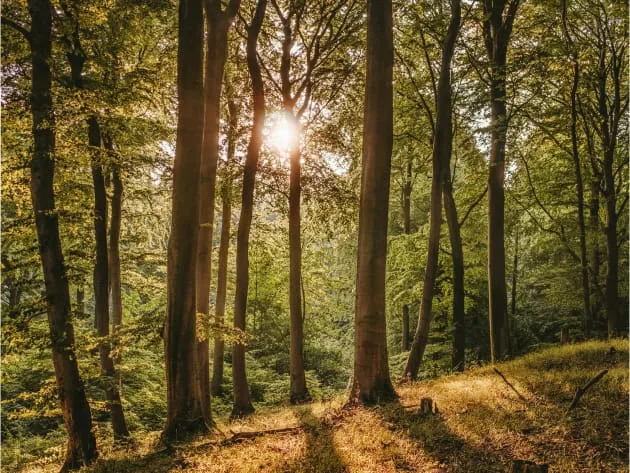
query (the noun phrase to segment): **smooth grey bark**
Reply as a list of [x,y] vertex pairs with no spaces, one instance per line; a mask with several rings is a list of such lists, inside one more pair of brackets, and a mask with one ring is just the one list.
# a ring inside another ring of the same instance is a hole
[[168,250],[167,273],[167,314],[164,329],[167,393],[167,420],[162,436],[167,442],[184,438],[195,433],[208,431],[208,418],[203,412],[198,370],[197,344],[196,287],[197,246],[199,230],[199,180],[203,136],[204,108],[202,98],[203,91],[203,13],[201,0],[179,0],[178,56],[177,60],[178,114],[175,160],[173,168],[172,219]]
[[513,24],[520,0],[484,0],[483,7],[484,12],[483,31],[490,67],[491,145],[489,164],[488,191],[488,273],[490,338],[492,362],[500,361],[509,354],[509,338],[508,325],[505,260],[504,230],[505,209],[504,181],[505,175],[505,156],[508,122],[506,102],[506,74],[507,52]]
[[353,380],[349,402],[373,403],[390,401],[396,397],[389,373],[387,347],[385,307],[385,279],[387,248],[387,230],[393,132],[393,48],[392,5],[391,0],[368,0],[367,17],[367,58],[362,159],[362,172],[360,201],[356,291],[354,359]]

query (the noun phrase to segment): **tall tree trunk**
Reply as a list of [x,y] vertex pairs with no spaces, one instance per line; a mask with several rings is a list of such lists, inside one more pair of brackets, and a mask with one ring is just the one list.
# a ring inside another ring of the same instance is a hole
[[571,59],[573,63],[573,78],[570,96],[571,108],[571,114],[570,131],[572,147],[571,150],[576,181],[576,189],[579,233],[580,241],[580,259],[582,283],[583,307],[583,328],[586,339],[590,337],[592,321],[591,310],[590,289],[588,269],[587,251],[586,230],[584,211],[584,188],[579,150],[578,134],[577,132],[578,110],[577,96],[580,78],[580,65],[577,51],[575,47],[567,26],[567,17],[566,0],[562,0],[562,23],[564,34],[570,50]]
[[[87,119],[88,133],[88,144],[91,149],[91,170],[94,192],[94,207],[95,263],[93,271],[93,284],[95,303],[95,314],[94,323],[99,339],[99,356],[101,368],[101,381],[106,397],[112,420],[112,424],[115,441],[127,439],[129,434],[123,412],[119,389],[116,382],[116,372],[111,353],[109,318],[109,276],[107,230],[107,198],[105,180],[103,169],[102,135],[97,116],[93,114]],[[86,57],[80,42],[79,29],[79,24],[73,13],[66,4],[62,3],[64,12],[72,22],[73,30],[72,39],[66,42],[72,46],[65,52],[71,68],[71,75],[74,86],[78,89],[84,89],[83,72]]]
[[[223,324],[224,320],[226,300],[227,278],[227,272],[229,248],[231,220],[231,192],[232,180],[226,177],[227,181],[223,183],[221,191],[222,203],[222,215],[218,267],[216,309],[216,316],[217,324]],[[211,385],[211,392],[213,396],[218,396],[222,394],[223,372],[224,344],[223,336],[222,335],[215,338],[213,354],[213,373]]]
[[514,247],[513,266],[512,270],[511,287],[511,318],[514,319],[516,312],[517,285],[518,265],[519,236],[518,225],[515,230]]
[[465,367],[465,331],[464,278],[464,263],[463,248],[461,238],[461,229],[459,224],[456,204],[454,199],[450,169],[450,163],[446,163],[443,173],[444,182],[443,187],[444,207],[449,233],[452,256],[453,272],[453,340],[452,369],[455,371],[463,371]]
[[40,255],[44,278],[53,361],[59,397],[64,421],[68,436],[65,459],[62,471],[79,468],[92,463],[98,455],[95,437],[92,431],[91,411],[87,401],[74,350],[74,333],[71,318],[71,308],[69,290],[59,234],[58,214],[55,208],[54,189],[55,116],[53,110],[51,87],[52,6],[49,0],[29,0],[28,4],[32,27],[30,37],[32,68],[31,100],[33,145],[30,188]]
[[442,211],[442,195],[443,173],[446,166],[450,166],[450,160],[452,149],[452,138],[451,87],[450,81],[451,61],[460,26],[461,12],[461,5],[459,0],[452,0],[451,18],[442,48],[442,59],[436,96],[436,122],[432,153],[433,169],[431,193],[431,206],[429,244],[423,285],[423,289],[418,324],[405,369],[404,378],[411,379],[416,379],[428,340],[430,324],[432,317],[432,302],[437,275]]
[[[290,403],[299,403],[311,400],[306,384],[303,354],[303,323],[301,281],[302,281],[301,270],[302,257],[301,238],[301,171],[299,141],[297,136],[290,152],[290,179],[289,202],[289,248],[290,270],[289,299],[290,305]],[[286,110],[287,114],[295,124],[295,129],[298,130],[297,121],[291,110]]]
[[[264,17],[267,4],[267,0],[257,0],[255,13],[251,23],[247,29],[247,64],[252,83],[253,101],[253,123],[246,156],[243,176],[241,212],[238,226],[236,258],[236,281],[234,315],[234,327],[245,332],[246,323],[247,299],[249,280],[249,262],[248,258],[249,242],[249,236],[253,213],[253,202],[256,174],[262,141],[262,133],[265,117],[265,97],[261,69],[257,56],[257,44]],[[231,415],[237,417],[248,415],[254,411],[252,404],[246,375],[245,358],[245,344],[234,342],[232,350],[232,371],[234,395],[234,403]]]
[[[120,252],[120,240],[122,216],[122,206],[123,184],[120,173],[120,168],[118,163],[114,162],[111,164],[112,178],[112,186],[111,209],[109,237],[109,266],[110,278],[109,282],[111,302],[111,308],[113,332],[116,333],[122,325],[122,304],[121,281]],[[112,142],[108,139],[104,139],[104,144],[106,149],[113,151]]]
[[[404,234],[409,235],[411,232],[411,195],[413,187],[412,178],[412,164],[411,159],[409,159],[406,166],[406,172],[405,181],[402,194],[403,224],[403,228]],[[404,304],[402,310],[402,323],[401,346],[402,351],[406,351],[409,349],[410,331],[409,304]]]
[[[229,121],[227,158],[225,165],[227,170],[224,175],[221,189],[222,203],[222,220],[219,253],[217,284],[216,313],[216,324],[223,327],[224,323],[227,287],[227,273],[230,240],[231,234],[232,190],[233,180],[230,166],[234,158],[238,121],[238,111],[233,96],[233,90],[226,77],[228,99]],[[211,384],[211,394],[216,397],[222,394],[224,359],[224,352],[225,348],[223,334],[215,335],[213,355],[213,374]]]
[[199,381],[203,414],[207,421],[211,419],[210,406],[209,349],[209,303],[211,272],[211,251],[214,216],[216,177],[219,149],[220,115],[220,102],[223,76],[227,55],[228,35],[229,29],[240,5],[240,1],[231,0],[225,12],[221,11],[221,2],[214,0],[206,2],[206,44],[204,90],[205,119],[200,174],[199,194],[200,204],[200,225],[197,248],[197,279],[196,296],[197,312],[205,315],[202,334],[197,346],[197,352],[199,367]]
[[[507,134],[508,120],[506,104],[506,62],[508,45],[519,0],[493,0],[484,2],[484,37],[490,64],[491,138],[491,146],[489,164],[488,193],[488,268],[489,314],[491,356],[492,362],[500,361],[508,355],[509,343],[507,312],[507,299],[505,279],[504,212],[505,201],[504,190],[505,164],[505,150]],[[508,9],[504,15],[506,4]]]
[[601,231],[600,224],[600,217],[599,213],[601,188],[599,175],[593,169],[594,175],[590,182],[589,217],[589,230],[591,237],[591,255],[590,259],[591,265],[591,292],[592,296],[591,307],[591,315],[593,324],[597,325],[597,323],[600,319],[599,315],[602,304],[600,295],[601,291],[600,276],[602,256],[599,239]]
[[115,442],[129,437],[116,378],[116,372],[111,354],[109,319],[109,278],[107,236],[107,198],[103,170],[101,147],[101,132],[96,116],[91,116],[88,120],[88,134],[92,157],[91,167],[94,190],[94,223],[96,256],[93,274],[93,283],[95,302],[95,321],[99,343],[99,356],[100,360],[103,386],[111,416]]
[[[610,63],[606,63],[607,41],[605,37],[600,51],[598,103],[600,123],[600,132],[604,154],[602,167],[603,171],[604,193],[606,208],[606,225],[605,230],[607,253],[607,265],[605,299],[606,314],[608,322],[608,338],[618,336],[620,331],[618,300],[618,273],[617,216],[614,161],[619,122],[621,115],[621,84],[622,64],[626,57],[618,57],[617,54],[625,56],[625,49],[618,53],[611,44],[610,50],[611,54]],[[608,76],[612,81],[614,90],[612,98],[607,92],[607,80]]]
[[76,292],[76,312],[79,317],[83,317],[85,313],[85,292],[83,287],[81,286],[82,287],[77,287]]
[[199,176],[203,136],[204,108],[201,99],[203,92],[203,13],[201,0],[179,0],[178,80],[178,119],[175,160],[173,170],[172,221],[168,249],[167,276],[168,293],[167,304],[167,314],[164,331],[167,389],[167,419],[162,438],[168,441],[183,438],[192,433],[208,431],[207,418],[202,411],[201,393],[198,372],[196,325],[196,262],[199,227]]
[[402,322],[401,345],[401,350],[406,352],[409,348],[410,328],[410,323],[409,306],[405,303],[402,308]]
[[393,132],[393,88],[392,84],[393,50],[392,7],[391,0],[368,0],[367,13],[367,60],[362,157],[363,155],[359,223],[355,319],[355,335],[353,384],[350,396],[351,402],[373,403],[390,400],[397,397],[390,378],[388,363],[385,308],[385,278],[387,247],[388,210]]
[[[120,239],[122,216],[122,206],[123,184],[120,172],[120,166],[115,157],[113,144],[111,139],[107,134],[103,136],[103,143],[105,148],[110,154],[111,159],[110,164],[112,175],[111,181],[112,185],[111,210],[109,234],[109,279],[110,311],[112,319],[112,332],[115,337],[122,326],[122,302],[121,279],[120,252]],[[115,339],[114,354],[113,358],[116,365],[121,361],[121,348],[119,340]],[[119,372],[117,372],[117,382],[120,391],[122,385]]]

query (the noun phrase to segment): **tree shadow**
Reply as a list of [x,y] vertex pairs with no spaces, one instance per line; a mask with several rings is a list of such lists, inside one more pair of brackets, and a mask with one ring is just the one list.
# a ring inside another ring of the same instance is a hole
[[440,414],[422,414],[406,409],[398,403],[393,403],[381,407],[376,411],[389,426],[392,431],[404,433],[416,445],[448,471],[454,473],[494,473],[505,472],[507,467],[508,459],[499,455],[490,448],[482,448],[472,445],[450,429]]
[[296,414],[303,429],[306,441],[306,454],[288,464],[279,467],[273,470],[274,473],[343,473],[349,471],[338,454],[334,445],[333,434],[333,425],[325,419],[320,419],[313,414],[310,408],[304,407],[296,410]]

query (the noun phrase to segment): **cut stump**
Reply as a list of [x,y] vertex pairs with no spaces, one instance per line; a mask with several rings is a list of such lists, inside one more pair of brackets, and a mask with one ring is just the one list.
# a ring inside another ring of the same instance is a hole
[[437,405],[431,398],[421,398],[420,403],[420,408],[419,412],[421,415],[438,414],[439,412]]

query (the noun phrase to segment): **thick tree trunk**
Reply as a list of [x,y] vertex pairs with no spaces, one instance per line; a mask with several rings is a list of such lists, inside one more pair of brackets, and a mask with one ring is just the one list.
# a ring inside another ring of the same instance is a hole
[[28,0],[31,23],[32,82],[31,99],[33,146],[30,187],[40,254],[44,278],[53,361],[59,397],[64,421],[68,436],[65,459],[62,470],[76,469],[93,462],[98,455],[95,437],[92,431],[91,413],[79,373],[77,360],[74,351],[74,333],[71,318],[71,307],[69,290],[59,234],[58,216],[55,206],[53,183],[54,178],[55,126],[51,89],[52,6],[48,0]]
[[[253,123],[246,156],[243,176],[241,212],[239,222],[237,236],[236,265],[236,281],[234,315],[234,327],[245,332],[246,322],[247,299],[249,280],[249,262],[248,257],[249,237],[253,213],[253,201],[255,186],[255,180],[262,141],[262,133],[265,117],[265,100],[261,69],[257,56],[257,44],[268,0],[258,0],[254,16],[247,30],[247,64],[252,83],[253,99]],[[241,343],[234,343],[232,350],[232,371],[234,395],[234,402],[231,417],[239,417],[247,415],[254,411],[252,404],[246,375],[245,358],[245,345]]]
[[96,116],[91,116],[88,120],[88,134],[92,157],[91,167],[94,190],[94,223],[96,256],[93,274],[93,284],[95,303],[95,323],[99,339],[99,354],[102,377],[102,382],[111,416],[115,442],[129,437],[116,378],[116,372],[111,354],[110,330],[109,325],[109,278],[107,236],[107,198],[103,171],[101,147],[101,132]]
[[367,62],[362,156],[363,155],[359,224],[355,319],[355,344],[353,382],[350,398],[351,402],[373,403],[391,400],[396,396],[390,377],[388,364],[385,307],[385,276],[386,266],[388,211],[393,133],[393,89],[392,84],[393,50],[392,7],[391,0],[369,0],[367,14]]
[[167,419],[163,435],[167,441],[183,438],[192,433],[208,431],[207,418],[202,411],[202,403],[198,371],[196,325],[196,263],[199,228],[199,175],[203,137],[204,109],[201,99],[203,92],[203,56],[202,52],[203,32],[203,13],[201,0],[179,0],[178,80],[178,117],[175,162],[173,172],[172,221],[168,250],[167,282],[168,286],[167,313],[164,331],[167,389]]
[[[304,369],[303,348],[303,326],[301,274],[302,251],[301,244],[301,171],[299,141],[297,137],[290,152],[290,179],[289,202],[289,244],[290,272],[289,297],[290,307],[290,403],[298,403],[310,400],[310,395],[307,389]],[[288,109],[287,113],[296,124],[297,129],[297,120]]]
[[[491,356],[492,362],[500,361],[508,355],[509,348],[507,310],[507,299],[505,279],[504,213],[505,202],[504,189],[505,167],[505,152],[508,122],[506,103],[506,63],[507,51],[513,23],[519,0],[497,0],[484,3],[485,16],[484,25],[484,37],[490,63],[491,139],[491,146],[489,164],[488,193],[488,268],[489,314]],[[504,15],[506,4],[509,8]]]
[[451,85],[450,81],[451,61],[460,26],[461,12],[461,6],[459,0],[453,0],[452,5],[451,19],[442,47],[442,59],[436,97],[436,122],[432,153],[433,169],[431,193],[430,232],[422,295],[418,324],[405,369],[404,378],[409,379],[416,379],[428,340],[430,324],[432,317],[432,303],[438,268],[438,264],[442,211],[442,197],[443,175],[445,167],[450,165],[452,143]]

